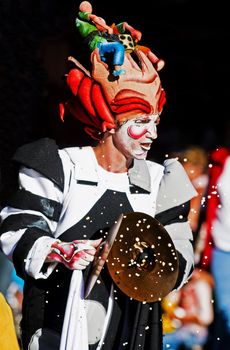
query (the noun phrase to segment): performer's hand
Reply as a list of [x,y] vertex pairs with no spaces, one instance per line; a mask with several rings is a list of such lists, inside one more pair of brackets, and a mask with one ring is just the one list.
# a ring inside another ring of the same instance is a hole
[[64,264],[68,268],[72,270],[83,270],[94,260],[94,256],[96,252],[96,249],[100,243],[101,243],[102,239],[95,240],[75,240],[71,242],[64,242],[58,241],[54,243],[51,247],[51,251],[47,257],[46,262],[60,262]]

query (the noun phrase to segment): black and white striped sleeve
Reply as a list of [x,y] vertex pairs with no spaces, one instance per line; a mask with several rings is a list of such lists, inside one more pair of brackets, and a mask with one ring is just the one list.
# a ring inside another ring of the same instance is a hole
[[45,278],[50,271],[42,272],[42,266],[53,242],[56,240],[54,236],[61,209],[62,194],[60,190],[56,187],[52,181],[44,177],[34,170],[23,167],[19,173],[19,188],[12,198],[8,201],[8,205],[2,210],[1,215],[2,222],[0,231],[1,237],[0,236],[2,250],[10,258],[12,258],[17,272],[21,277],[25,278],[26,273],[36,278]]
[[[28,166],[21,165],[18,176],[18,189],[10,199],[8,199],[7,204],[1,211],[0,242],[0,246],[5,255],[12,259],[18,275],[24,279],[29,275],[35,278],[47,278],[54,268],[51,263],[47,269],[43,269],[44,262],[52,244],[56,240],[55,233],[62,207],[63,195],[62,188],[57,183],[49,170],[47,170],[46,159],[43,159],[44,164],[39,164],[42,172],[39,172],[29,159],[27,160]],[[58,161],[52,172],[59,171],[62,166],[57,149],[54,151]],[[22,164],[23,157],[19,152],[19,160]],[[36,152],[37,163],[39,163],[39,156]],[[33,151],[31,156],[33,159]],[[44,171],[45,165],[46,171]]]

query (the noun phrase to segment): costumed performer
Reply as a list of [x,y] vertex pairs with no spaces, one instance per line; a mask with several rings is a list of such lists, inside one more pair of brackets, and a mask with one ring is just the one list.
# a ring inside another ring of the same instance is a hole
[[142,212],[158,219],[165,227],[171,237],[176,248],[179,262],[179,271],[177,280],[173,288],[178,289],[184,284],[192,273],[194,264],[191,231],[187,218],[190,200],[196,193],[181,164],[175,159],[167,159],[163,165],[146,159],[152,143],[157,136],[157,127],[165,100],[165,95],[157,69],[157,62],[153,63],[145,53],[137,49],[132,54],[125,52],[122,68],[126,72],[112,80],[108,78],[110,74],[109,67],[100,57],[98,47],[91,54],[92,71],[88,71],[75,60],[77,66],[72,68],[67,75],[67,83],[73,96],[59,107],[63,121],[68,113],[83,123],[88,134],[98,141],[96,146],[74,147],[59,148],[54,140],[46,138],[24,145],[17,150],[13,158],[14,163],[19,165],[18,180],[18,190],[1,212],[1,230],[0,243],[2,251],[13,261],[18,275],[25,280],[21,328],[23,349],[76,350],[101,349],[158,350],[162,349],[162,327],[160,302],[146,303],[131,299],[114,284],[105,264],[89,296],[84,299],[84,284],[97,248],[121,213],[134,212]]

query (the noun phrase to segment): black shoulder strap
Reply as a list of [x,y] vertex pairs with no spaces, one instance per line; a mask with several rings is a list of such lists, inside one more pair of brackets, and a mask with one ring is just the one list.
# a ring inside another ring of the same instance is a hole
[[63,192],[64,188],[64,173],[62,163],[58,153],[58,147],[55,141],[51,139],[47,138],[43,138],[33,142],[19,147],[13,157],[13,161],[39,172],[41,174],[53,181]]

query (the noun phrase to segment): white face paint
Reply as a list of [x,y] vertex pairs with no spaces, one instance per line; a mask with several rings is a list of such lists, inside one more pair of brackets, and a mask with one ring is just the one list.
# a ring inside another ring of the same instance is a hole
[[159,117],[158,115],[150,115],[148,116],[140,116],[133,119],[128,120],[120,125],[113,136],[114,143],[117,148],[126,158],[145,159],[147,154],[151,147],[152,141],[157,138],[157,129],[156,127],[158,123]]

